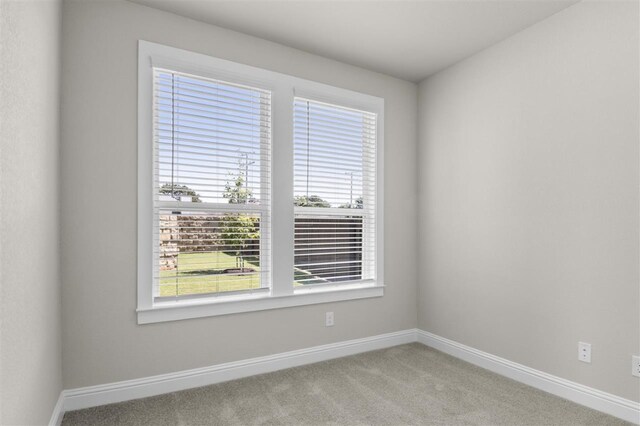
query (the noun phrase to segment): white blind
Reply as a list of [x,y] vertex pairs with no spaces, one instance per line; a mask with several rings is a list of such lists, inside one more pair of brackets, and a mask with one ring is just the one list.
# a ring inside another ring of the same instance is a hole
[[154,72],[154,215],[154,243],[157,266],[154,275],[154,294],[156,298],[185,297],[259,291],[268,288],[269,211],[271,119],[271,95],[268,91],[157,68]]
[[375,279],[375,257],[376,119],[376,114],[313,101],[297,97],[294,102],[294,202],[295,206],[294,259],[294,284],[299,285],[326,284]]

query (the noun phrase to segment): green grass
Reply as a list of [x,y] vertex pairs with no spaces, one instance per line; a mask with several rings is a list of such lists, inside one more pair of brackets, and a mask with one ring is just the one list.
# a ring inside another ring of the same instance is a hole
[[241,275],[224,273],[224,269],[236,268],[236,256],[219,251],[214,252],[178,254],[178,270],[168,270],[160,271],[160,296],[165,297],[234,291],[260,288],[260,268],[256,257],[246,257],[244,268],[252,268],[255,272],[247,273]]

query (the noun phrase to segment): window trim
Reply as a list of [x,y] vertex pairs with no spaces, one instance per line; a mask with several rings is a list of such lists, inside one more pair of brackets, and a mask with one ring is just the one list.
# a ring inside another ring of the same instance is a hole
[[[384,196],[383,192],[384,176],[384,99],[201,54],[140,40],[138,46],[138,260],[137,285],[137,315],[139,324],[203,317],[383,296],[384,292]],[[271,91],[272,118],[271,159],[271,212],[270,291],[253,294],[200,297],[184,300],[154,302],[152,275],[156,260],[153,255],[153,158],[154,152],[153,129],[153,66],[245,85]],[[293,106],[294,96],[370,112],[377,114],[376,155],[376,203],[375,207],[376,227],[376,280],[367,280],[344,284],[294,288],[291,278],[294,262],[293,149]]]

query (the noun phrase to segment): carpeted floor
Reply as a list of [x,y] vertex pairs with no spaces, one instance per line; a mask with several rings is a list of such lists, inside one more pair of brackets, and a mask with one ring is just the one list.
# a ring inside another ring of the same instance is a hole
[[415,343],[215,385],[153,397],[65,413],[63,426],[84,425],[314,425],[320,424],[341,425],[621,425],[625,422],[518,383],[419,344]]

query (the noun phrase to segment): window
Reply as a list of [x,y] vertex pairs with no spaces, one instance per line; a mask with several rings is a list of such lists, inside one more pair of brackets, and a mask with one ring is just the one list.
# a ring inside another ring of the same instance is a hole
[[270,92],[154,67],[154,192],[154,245],[157,268],[153,277],[155,300],[162,300],[200,295],[214,296],[233,293],[264,291],[269,289],[268,257],[269,247],[266,230],[269,226],[270,111]]
[[335,284],[375,279],[375,164],[376,114],[300,98],[294,100],[294,182],[295,226],[294,243],[295,256],[294,265],[294,285],[314,285]]
[[382,230],[382,148],[383,99],[198,54],[142,41],[139,45],[138,106],[138,323],[146,323],[379,296],[383,295]]

